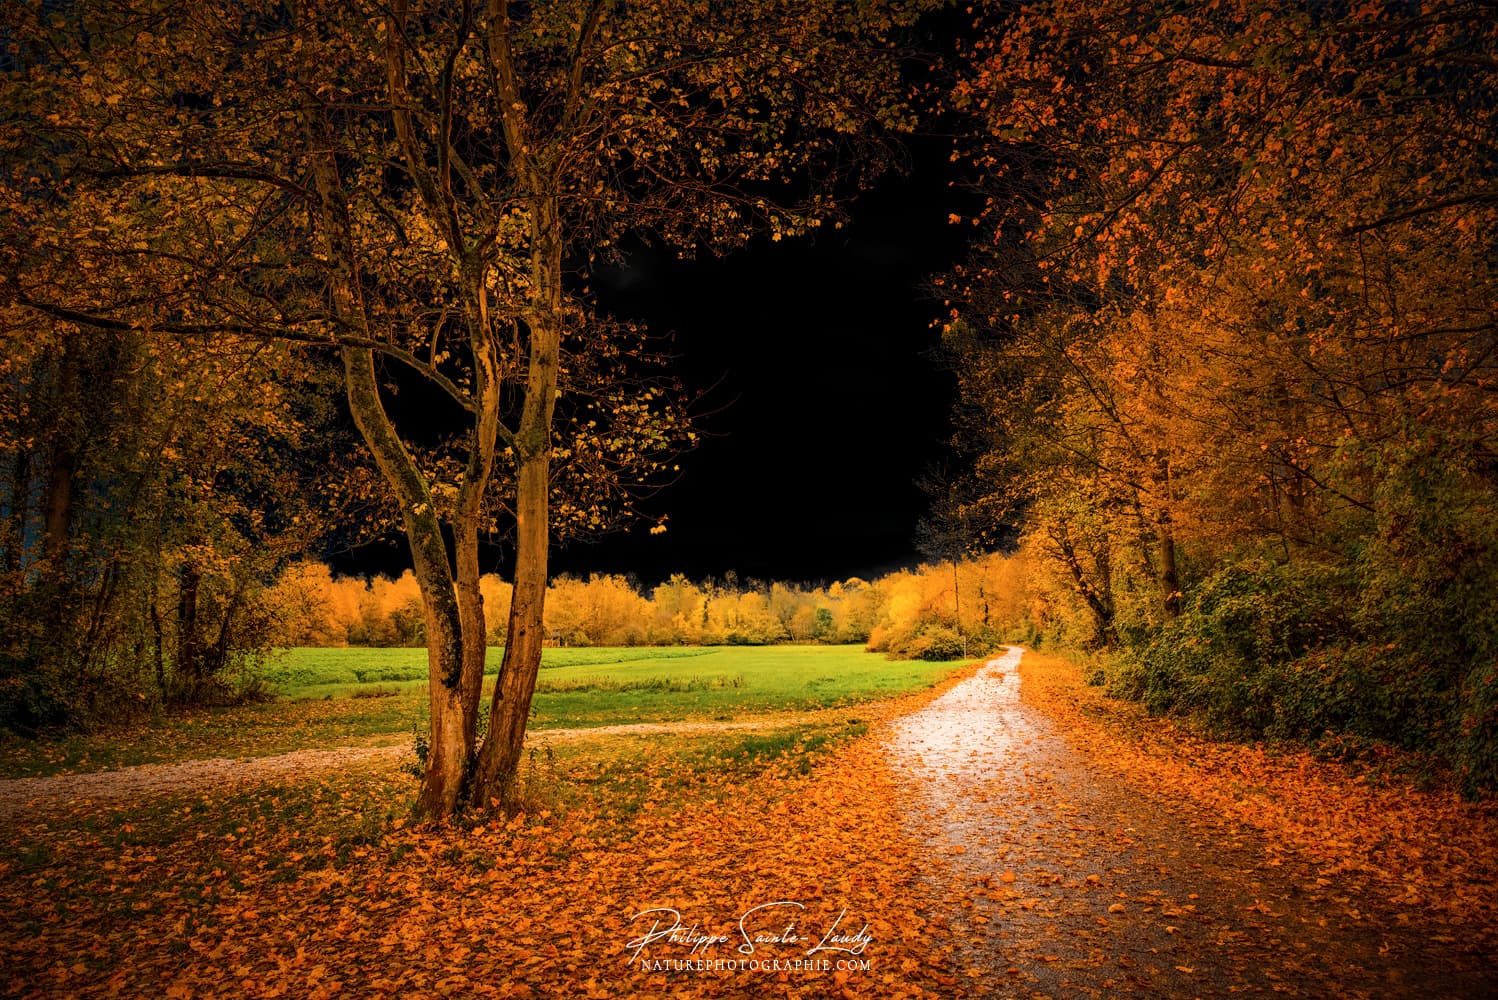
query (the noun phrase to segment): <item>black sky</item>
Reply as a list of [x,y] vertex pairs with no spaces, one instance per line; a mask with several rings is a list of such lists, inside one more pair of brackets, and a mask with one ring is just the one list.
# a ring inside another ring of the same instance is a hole
[[[668,532],[651,536],[648,521],[593,541],[572,541],[552,554],[552,572],[584,576],[596,572],[631,574],[646,588],[677,572],[697,580],[735,575],[743,581],[829,582],[855,576],[871,578],[921,560],[912,537],[926,500],[914,482],[944,452],[953,382],[933,353],[938,306],[924,289],[927,281],[963,255],[969,233],[948,223],[949,212],[964,210],[963,196],[949,185],[948,142],[931,138],[911,145],[908,170],[888,176],[854,203],[849,226],[819,231],[815,239],[758,243],[731,255],[682,261],[663,249],[631,253],[624,267],[593,276],[600,307],[672,338],[676,375],[690,392],[707,390],[702,444],[681,459],[681,478],[641,505],[646,515],[668,515]],[[411,564],[403,541],[393,536],[371,544],[334,543],[326,557],[338,572],[398,574]],[[442,400],[414,385],[393,401],[414,412],[441,405]],[[514,552],[506,545],[486,548],[483,569],[508,576]]]
[[940,451],[947,436],[952,381],[930,352],[936,340],[930,326],[939,309],[921,288],[932,273],[950,265],[963,250],[963,234],[946,221],[953,204],[943,143],[933,140],[913,147],[910,171],[890,176],[855,204],[852,225],[819,232],[815,241],[764,242],[727,257],[682,261],[655,250],[632,254],[626,266],[598,281],[601,306],[674,337],[678,376],[692,389],[715,387],[707,402],[723,407],[707,419],[703,444],[683,459],[681,479],[648,503],[648,510],[669,513],[669,532],[651,537],[644,526],[595,542],[570,544],[552,559],[556,572],[633,572],[646,584],[678,571],[696,579],[734,572],[742,579],[816,581],[873,575],[918,560],[911,534],[925,502],[914,481]]

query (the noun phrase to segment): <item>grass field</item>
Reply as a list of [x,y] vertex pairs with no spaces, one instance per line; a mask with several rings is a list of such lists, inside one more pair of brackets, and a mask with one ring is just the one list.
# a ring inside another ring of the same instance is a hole
[[[953,664],[890,661],[855,646],[775,646],[767,647],[701,647],[546,650],[529,723],[533,730],[602,726],[627,722],[723,721],[745,717],[783,717],[788,725],[799,714],[860,704],[930,687],[953,670]],[[263,704],[168,713],[143,724],[62,739],[6,743],[0,756],[0,777],[9,778],[213,757],[246,757],[355,744],[390,744],[408,741],[426,718],[426,654],[424,649],[345,649],[288,649],[274,658],[266,674],[279,698]],[[491,674],[498,667],[501,650],[490,649]]]

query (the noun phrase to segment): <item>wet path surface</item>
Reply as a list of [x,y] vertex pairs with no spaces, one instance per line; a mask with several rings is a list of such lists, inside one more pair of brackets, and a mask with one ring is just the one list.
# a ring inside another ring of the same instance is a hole
[[924,709],[897,722],[886,750],[893,769],[910,791],[910,831],[931,846],[931,880],[953,900],[944,918],[953,933],[953,971],[979,993],[996,997],[1223,997],[1242,994],[1317,997],[1485,998],[1498,995],[1498,973],[1490,956],[1467,954],[1445,928],[1430,933],[1374,914],[1348,887],[1274,851],[1261,832],[1218,823],[1188,805],[1110,779],[1073,751],[1044,715],[1020,702],[1019,650],[1013,649]]

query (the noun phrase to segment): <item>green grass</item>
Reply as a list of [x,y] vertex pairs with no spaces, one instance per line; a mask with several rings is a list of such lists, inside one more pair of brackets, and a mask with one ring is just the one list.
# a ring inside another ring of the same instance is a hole
[[[265,673],[266,680],[281,694],[289,698],[342,697],[355,688],[372,683],[425,683],[428,670],[426,649],[422,648],[295,648],[281,651],[274,657]],[[641,660],[661,661],[689,659],[712,653],[711,648],[552,648],[544,650],[542,669],[589,665],[611,666]],[[486,676],[496,676],[503,652],[503,647],[490,647],[487,655]]]
[[[705,721],[799,713],[858,704],[930,687],[955,668],[950,664],[890,661],[852,646],[546,649],[532,710],[532,730],[648,722]],[[426,652],[422,649],[349,649],[290,649],[277,656],[267,673],[281,699],[264,704],[168,713],[147,723],[54,740],[10,741],[0,748],[0,777],[9,778],[213,757],[247,757],[360,743],[394,743],[407,741],[426,716]],[[491,673],[498,666],[501,650],[490,650]]]
[[532,725],[537,728],[607,725],[625,722],[678,721],[701,719],[724,720],[746,715],[805,711],[856,704],[929,687],[952,671],[952,664],[890,661],[855,646],[773,646],[765,647],[712,647],[688,650],[660,650],[660,656],[618,660],[609,665],[575,663],[548,668],[541,676],[533,707]]

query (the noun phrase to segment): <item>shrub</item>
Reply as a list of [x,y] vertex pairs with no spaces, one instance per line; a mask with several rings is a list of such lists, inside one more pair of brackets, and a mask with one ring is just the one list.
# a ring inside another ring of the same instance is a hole
[[1456,730],[1451,754],[1463,792],[1470,797],[1498,788],[1498,660],[1487,660],[1470,671],[1461,689]]
[[[1387,573],[1369,580],[1368,563],[1344,568],[1240,559],[1205,580],[1183,613],[1108,667],[1110,693],[1142,702],[1151,713],[1191,713],[1222,735],[1318,740],[1331,733],[1385,741],[1410,750],[1435,753],[1451,762],[1466,795],[1498,789],[1498,659],[1486,653],[1484,611],[1471,608],[1474,588],[1463,586],[1444,592],[1433,581],[1414,597],[1407,586],[1391,584]],[[1419,561],[1412,555],[1403,561],[1411,576],[1421,576]],[[1417,605],[1423,618],[1418,624],[1408,616]],[[1464,611],[1476,612],[1477,621],[1460,619]],[[1394,609],[1370,613],[1388,601]]]
[[940,662],[961,659],[964,655],[964,639],[953,627],[935,623],[922,623],[909,632],[895,635],[889,638],[887,656],[892,659],[910,659]]
[[1274,732],[1281,702],[1302,695],[1294,690],[1299,681],[1291,664],[1329,641],[1350,634],[1346,572],[1314,564],[1282,565],[1256,559],[1228,564],[1203,582],[1182,614],[1159,629],[1149,641],[1128,651],[1118,662],[1109,685],[1113,693],[1142,702],[1153,713],[1177,711],[1202,715],[1216,730],[1245,736]]

